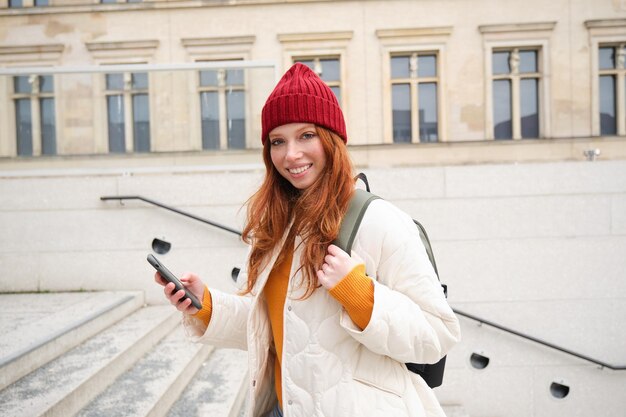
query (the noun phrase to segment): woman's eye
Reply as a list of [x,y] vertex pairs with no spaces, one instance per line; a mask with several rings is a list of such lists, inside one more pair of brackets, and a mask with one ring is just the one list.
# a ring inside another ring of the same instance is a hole
[[282,142],[282,140],[280,139],[272,139],[270,142],[271,145],[274,146],[280,145]]
[[309,133],[304,133],[302,136],[303,139],[311,139],[315,137],[316,135],[314,133],[308,132]]

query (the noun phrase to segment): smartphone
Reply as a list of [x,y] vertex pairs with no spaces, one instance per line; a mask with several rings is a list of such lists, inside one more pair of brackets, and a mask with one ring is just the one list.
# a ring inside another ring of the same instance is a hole
[[147,260],[160,274],[162,278],[168,282],[171,282],[175,284],[175,290],[177,291],[181,290],[181,289],[185,291],[185,295],[181,301],[182,301],[188,298],[191,300],[193,306],[197,308],[198,310],[202,309],[202,305],[200,301],[186,288],[183,285],[177,277],[170,271],[158,260],[151,254],[148,253]]

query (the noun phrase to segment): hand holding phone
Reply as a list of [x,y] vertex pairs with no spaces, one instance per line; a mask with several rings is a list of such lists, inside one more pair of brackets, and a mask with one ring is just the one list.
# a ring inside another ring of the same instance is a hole
[[185,294],[181,301],[186,300],[188,297],[191,301],[193,306],[199,310],[203,309],[202,308],[202,303],[196,298],[192,292],[188,290],[174,274],[170,271],[158,260],[151,253],[147,257],[148,262],[156,269],[164,280],[168,282],[174,283],[175,287],[175,291],[184,290]]

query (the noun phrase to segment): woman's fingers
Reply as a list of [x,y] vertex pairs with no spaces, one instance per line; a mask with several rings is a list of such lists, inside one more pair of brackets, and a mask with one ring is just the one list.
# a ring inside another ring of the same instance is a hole
[[161,276],[159,272],[155,272],[154,277],[155,282],[160,285],[165,286],[167,283]]
[[166,296],[169,300],[171,304],[175,306],[178,310],[184,312],[188,310],[192,303],[190,298],[185,298],[185,291],[181,290],[175,291],[174,284],[170,283],[170,284],[166,285],[165,292]]

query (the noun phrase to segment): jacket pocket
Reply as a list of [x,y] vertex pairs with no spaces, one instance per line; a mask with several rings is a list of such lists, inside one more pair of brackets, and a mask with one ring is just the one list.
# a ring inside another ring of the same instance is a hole
[[407,371],[404,365],[386,356],[376,354],[362,347],[353,375],[353,380],[384,392],[392,394],[398,397],[402,397],[405,391],[407,380]]
[[374,382],[363,379],[364,378],[353,377],[353,380],[360,383],[370,387],[396,396],[401,399],[401,393],[400,393],[396,391],[391,388],[378,384]]

